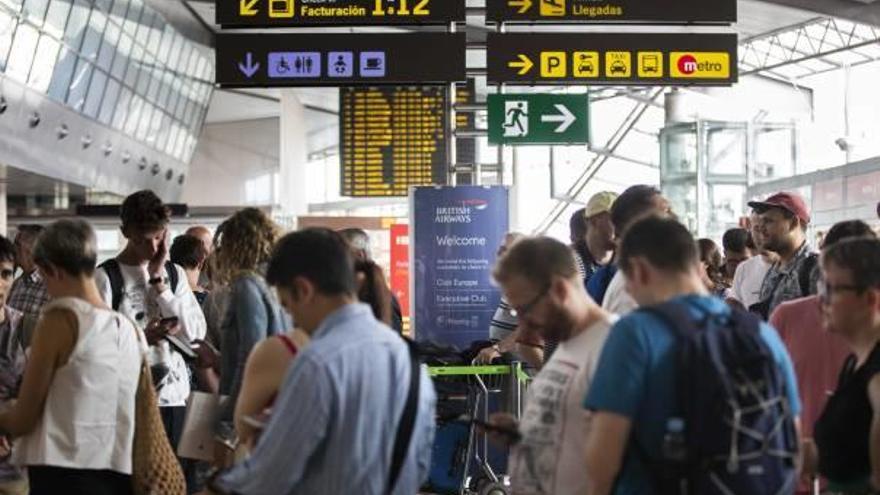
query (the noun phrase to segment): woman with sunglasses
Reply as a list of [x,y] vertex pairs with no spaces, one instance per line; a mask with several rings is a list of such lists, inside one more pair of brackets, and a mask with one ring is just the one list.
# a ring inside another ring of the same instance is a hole
[[880,493],[880,241],[871,237],[858,237],[844,240],[830,247],[823,255],[821,263],[823,279],[819,286],[823,320],[827,329],[841,337],[852,352],[843,366],[836,391],[829,399],[815,427],[815,444],[805,444],[805,467],[807,472],[817,472],[829,480],[828,490],[832,493],[855,495]]

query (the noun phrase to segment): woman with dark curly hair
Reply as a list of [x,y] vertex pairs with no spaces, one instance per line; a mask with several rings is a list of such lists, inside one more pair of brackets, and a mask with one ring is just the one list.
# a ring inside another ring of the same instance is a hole
[[256,344],[267,337],[283,333],[292,326],[265,280],[265,267],[279,234],[279,229],[266,213],[256,208],[247,208],[236,213],[219,227],[217,235],[216,260],[217,276],[230,287],[229,303],[221,328],[221,371],[219,391],[220,395],[229,395],[230,399],[221,414],[215,431],[225,445],[235,444],[235,431],[233,423],[234,409],[240,390],[247,357]]
[[704,238],[697,241],[700,255],[702,279],[707,290],[712,294],[719,297],[725,298],[729,288],[725,281],[724,274],[724,261],[718,246],[715,242],[710,239]]

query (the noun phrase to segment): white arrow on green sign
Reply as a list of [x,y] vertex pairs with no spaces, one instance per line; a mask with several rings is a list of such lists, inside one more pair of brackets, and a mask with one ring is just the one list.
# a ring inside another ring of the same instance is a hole
[[488,98],[489,143],[494,144],[547,145],[554,144],[587,144],[589,140],[589,100],[587,94],[492,94]]

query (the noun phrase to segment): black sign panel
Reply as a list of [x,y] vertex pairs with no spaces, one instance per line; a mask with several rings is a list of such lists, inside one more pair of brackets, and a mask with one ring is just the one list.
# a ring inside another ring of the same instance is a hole
[[497,22],[536,22],[559,23],[569,22],[584,23],[641,23],[664,24],[728,24],[735,23],[737,19],[737,0],[607,0],[600,2],[593,0],[487,0],[487,20]]
[[[455,141],[456,161],[457,165],[472,165],[476,163],[476,139],[471,137],[457,137]],[[467,83],[456,86],[456,104],[467,105],[472,105],[476,103],[476,84],[474,78],[468,78]],[[458,111],[456,114],[456,131],[472,131],[476,130],[476,113]]]
[[224,27],[289,27],[327,25],[394,25],[439,24],[465,20],[465,0],[326,0],[319,2],[304,0],[216,0],[216,22]]
[[737,35],[725,33],[672,34],[666,33],[524,33],[502,34],[490,33],[488,39],[488,81],[493,84],[502,83],[522,84],[631,85],[647,86],[656,85],[729,85],[737,81]]
[[410,186],[437,184],[445,184],[447,176],[447,119],[446,114],[447,88],[438,86],[341,88],[340,95],[341,194],[345,196],[364,197],[407,196]]
[[220,33],[216,39],[216,60],[217,82],[225,87],[339,86],[389,84],[438,84],[465,81],[465,33],[449,34],[437,33],[387,34],[236,34]]

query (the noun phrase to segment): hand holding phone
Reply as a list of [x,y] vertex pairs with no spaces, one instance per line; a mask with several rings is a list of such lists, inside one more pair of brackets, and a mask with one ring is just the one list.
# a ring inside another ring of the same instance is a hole
[[174,331],[178,325],[179,319],[176,317],[171,317],[169,318],[155,319],[150,321],[144,331],[147,341],[149,345],[155,345],[163,339],[167,335]]
[[504,413],[495,413],[490,418],[489,422],[478,419],[465,416],[461,419],[476,426],[485,433],[496,443],[508,446],[518,443],[522,438],[521,434],[518,429],[516,420],[511,415]]

